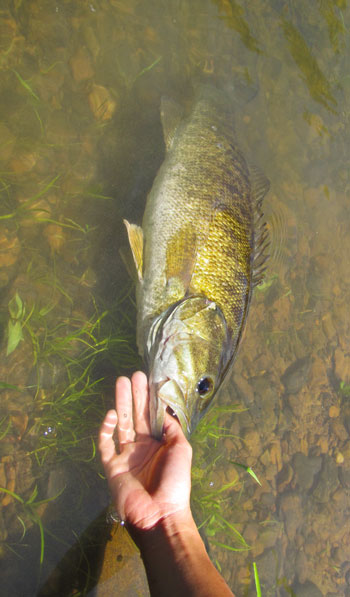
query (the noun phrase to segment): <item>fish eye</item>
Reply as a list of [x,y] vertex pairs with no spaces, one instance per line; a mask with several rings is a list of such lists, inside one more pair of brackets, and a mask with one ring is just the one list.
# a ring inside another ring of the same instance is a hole
[[211,377],[206,376],[201,378],[197,384],[196,389],[200,397],[204,398],[205,397],[210,393],[211,393],[214,387],[214,385],[213,381]]

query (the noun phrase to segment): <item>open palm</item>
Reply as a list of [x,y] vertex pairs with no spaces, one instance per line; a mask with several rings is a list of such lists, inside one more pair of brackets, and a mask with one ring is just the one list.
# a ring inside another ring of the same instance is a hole
[[[167,413],[165,418],[163,442],[159,442],[151,437],[149,414],[149,403],[147,378],[141,371],[133,375],[131,382],[127,377],[118,378],[116,385],[116,410],[108,411],[100,430],[99,445],[102,461],[112,494],[114,505],[121,519],[141,529],[149,529],[162,519],[177,512],[189,510],[191,460],[192,452],[191,447],[185,437],[177,420]],[[118,453],[113,437],[116,428],[117,434]]]

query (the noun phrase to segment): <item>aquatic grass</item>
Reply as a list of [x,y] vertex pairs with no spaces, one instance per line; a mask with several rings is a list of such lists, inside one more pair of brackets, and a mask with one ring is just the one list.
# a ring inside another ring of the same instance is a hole
[[10,416],[4,416],[0,421],[0,441],[6,437],[11,428],[12,424]]
[[25,307],[17,291],[8,304],[8,308],[10,316],[8,323],[8,327],[7,331],[8,337],[6,353],[6,356],[8,356],[16,349],[18,345],[23,339],[23,331],[25,311]]
[[0,220],[7,220],[14,219],[27,216],[33,210],[29,207],[36,201],[48,192],[51,188],[55,186],[56,181],[60,178],[60,174],[58,174],[47,183],[44,187],[34,195],[21,203],[11,212],[6,214],[0,215]]
[[350,395],[350,384],[347,384],[343,381],[341,381],[339,385],[339,390],[341,394],[345,397],[349,397]]
[[27,81],[23,79],[19,73],[14,69],[12,69],[12,71],[16,76],[18,80],[22,86],[32,97],[38,101],[40,101],[39,98]]
[[[73,220],[69,218],[64,218],[60,220],[56,220],[52,218],[37,217],[37,222],[42,223],[51,223],[59,226],[63,228],[74,230],[80,232],[85,235],[92,231],[96,229],[96,227],[92,227],[88,224],[85,224],[85,226],[82,226]],[[41,207],[38,211],[44,211]]]
[[[57,322],[55,304],[33,305],[23,325],[23,331],[31,342],[35,376],[33,412],[34,420],[31,429],[31,434],[38,438],[35,445],[26,452],[35,459],[40,468],[52,457],[56,460],[68,460],[78,462],[93,463],[96,459],[95,437],[97,432],[97,422],[101,421],[107,408],[103,396],[104,389],[111,383],[97,373],[101,363],[112,363],[115,367],[126,366],[133,367],[138,359],[132,345],[133,332],[129,327],[132,321],[122,315],[129,292],[129,288],[117,299],[112,314],[107,310],[100,312],[93,300],[94,310],[90,318],[84,320],[83,316],[76,315]],[[50,381],[47,388],[47,382],[42,382],[45,378]]]
[[191,497],[194,510],[196,514],[196,518],[200,518],[199,529],[203,528],[208,539],[213,545],[232,551],[244,551],[250,549],[240,532],[236,528],[224,515],[226,506],[232,499],[231,491],[238,482],[238,477],[214,488],[214,481],[208,482],[210,478],[214,477],[214,471],[223,456],[220,442],[228,438],[235,439],[235,435],[231,433],[229,424],[222,425],[221,419],[229,420],[233,415],[246,410],[236,405],[218,406],[213,407],[200,422],[191,439],[194,449],[194,461],[192,469],[192,490]]
[[[42,565],[44,559],[45,541],[44,527],[40,515],[37,511],[40,506],[54,501],[62,494],[65,489],[64,487],[59,493],[52,497],[44,499],[37,500],[38,492],[37,484],[35,486],[31,495],[26,499],[23,498],[18,494],[4,487],[0,487],[0,492],[7,494],[15,500],[21,506],[23,513],[33,524],[38,526],[40,537],[40,558],[39,556],[40,565]],[[17,518],[21,525],[23,530],[20,542],[22,541],[27,531],[27,526],[22,516],[17,514]]]
[[262,595],[261,590],[260,581],[257,568],[256,562],[253,562],[253,566],[254,580],[255,584],[256,592],[257,597],[261,597]]
[[191,440],[194,446],[207,444],[208,438],[213,441],[214,447],[216,448],[219,440],[226,438],[237,438],[226,426],[222,426],[218,421],[219,417],[230,416],[247,410],[237,405],[230,405],[216,406],[210,410],[200,422],[192,436]]
[[245,465],[242,464],[232,460],[230,460],[231,463],[239,467],[244,469],[248,474],[250,474],[253,479],[261,486],[261,483],[254,471],[249,466]]

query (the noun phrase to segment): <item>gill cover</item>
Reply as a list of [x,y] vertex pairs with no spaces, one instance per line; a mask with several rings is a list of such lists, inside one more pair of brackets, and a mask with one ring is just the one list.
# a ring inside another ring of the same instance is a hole
[[185,298],[169,308],[156,319],[151,327],[147,343],[147,350],[150,372],[150,409],[152,436],[161,439],[165,413],[167,406],[176,414],[186,435],[189,435],[210,404],[221,381],[223,372],[229,358],[229,342],[226,322],[221,309],[212,301],[200,295]]

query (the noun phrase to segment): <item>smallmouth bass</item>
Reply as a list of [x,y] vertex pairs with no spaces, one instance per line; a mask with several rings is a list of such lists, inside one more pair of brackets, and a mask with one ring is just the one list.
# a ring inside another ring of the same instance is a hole
[[212,86],[201,87],[188,116],[184,117],[180,107],[167,98],[162,98],[161,117],[166,148],[166,155],[147,198],[142,227],[125,222],[138,276],[137,291],[137,341],[139,350],[149,367],[150,409],[152,436],[161,439],[165,412],[168,407],[175,413],[186,435],[190,434],[211,403],[235,357],[246,320],[253,287],[260,281],[264,267],[267,232],[262,219],[261,202],[269,187],[267,179],[247,163],[236,141],[233,123],[232,101],[228,95]]

